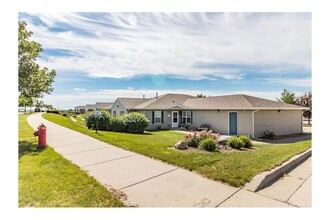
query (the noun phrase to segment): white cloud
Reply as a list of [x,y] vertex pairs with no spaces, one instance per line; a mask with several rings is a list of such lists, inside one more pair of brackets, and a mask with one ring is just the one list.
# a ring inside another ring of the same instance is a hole
[[310,88],[311,86],[311,79],[309,78],[266,78],[268,79],[264,79],[270,83],[282,84],[285,85],[290,86],[303,87]]
[[79,88],[73,88],[73,90],[78,91],[85,91],[87,89]]
[[128,78],[147,74],[166,75],[170,77],[197,79],[220,77],[228,79],[241,79],[245,77],[240,69],[224,67],[212,68],[196,68],[195,63],[215,64],[219,63],[257,66],[265,73],[272,71],[290,72],[305,71],[311,71],[311,21],[310,14],[296,13],[263,13],[259,14],[231,13],[222,14],[218,13],[205,14],[195,13],[120,13],[96,14],[92,15],[69,13],[38,13],[30,15],[37,15],[44,23],[53,28],[71,26],[79,29],[79,33],[73,30],[54,32],[45,27],[29,24],[28,28],[34,32],[33,38],[42,44],[44,48],[69,50],[77,56],[49,56],[47,60],[41,60],[39,64],[58,70],[82,72],[94,77]]
[[[274,91],[270,92],[260,91],[259,92],[253,91],[244,91],[246,90],[228,92],[219,90],[220,91],[200,90],[186,90],[182,89],[172,90],[158,90],[148,89],[134,90],[127,88],[129,89],[117,89],[101,90],[79,93],[81,94],[61,95],[46,95],[44,99],[45,103],[51,104],[55,107],[60,107],[60,109],[73,109],[75,106],[88,104],[92,104],[96,102],[108,102],[116,100],[116,98],[121,97],[125,97],[142,98],[144,94],[146,98],[155,97],[157,91],[159,95],[170,93],[174,93],[189,94],[195,96],[198,94],[203,94],[207,96],[229,95],[234,94],[245,94],[262,98],[273,100],[280,96],[281,91]],[[301,95],[301,92],[295,92],[296,95]]]

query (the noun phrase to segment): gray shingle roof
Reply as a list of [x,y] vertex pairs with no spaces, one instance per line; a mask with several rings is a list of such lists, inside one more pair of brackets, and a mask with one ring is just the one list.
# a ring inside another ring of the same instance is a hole
[[194,96],[183,94],[170,94],[172,93],[168,94],[162,95],[157,98],[155,97],[146,101],[135,107],[135,109],[166,109],[170,108],[174,106],[182,106],[182,105],[187,99],[191,98],[195,98]]
[[103,109],[109,109],[113,106],[114,102],[96,102],[96,106],[98,106],[98,108]]
[[300,106],[269,100],[260,98],[241,94],[236,95],[216,96],[212,97],[200,98],[188,99],[182,104],[191,109],[297,109],[302,110],[306,108]]
[[124,104],[127,109],[133,109],[137,106],[147,101],[149,99],[137,98],[118,98],[118,100],[119,100]]

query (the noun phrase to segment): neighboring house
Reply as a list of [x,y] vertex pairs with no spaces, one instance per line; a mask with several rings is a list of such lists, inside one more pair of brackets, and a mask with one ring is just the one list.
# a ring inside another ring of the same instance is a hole
[[77,112],[81,113],[82,114],[86,113],[88,111],[86,109],[88,108],[85,106],[76,106],[75,108],[74,106],[74,111]]
[[117,98],[112,107],[111,110],[113,116],[118,116],[129,113],[129,112],[134,111],[135,107],[147,101],[149,99],[141,98]]
[[86,107],[86,112],[89,112],[97,110],[96,109],[96,105],[94,104],[87,104]]
[[96,102],[95,106],[102,110],[106,110],[110,113],[111,113],[111,109],[114,103],[115,102]]
[[248,135],[252,137],[261,137],[264,131],[268,130],[273,132],[277,135],[300,133],[303,131],[302,122],[303,122],[302,111],[308,109],[300,106],[259,98],[241,94],[235,95],[219,96],[200,98],[183,94],[167,94],[149,99],[118,98],[112,108],[112,113],[117,116],[134,111],[140,112],[146,115],[152,124],[146,129],[169,128],[176,128],[187,125],[197,128],[204,124],[209,124],[211,129],[222,134],[237,135]]

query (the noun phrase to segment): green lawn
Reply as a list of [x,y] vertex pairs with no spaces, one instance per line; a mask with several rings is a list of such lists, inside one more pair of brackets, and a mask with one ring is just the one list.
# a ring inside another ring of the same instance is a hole
[[98,131],[98,133],[83,126],[78,125],[67,118],[56,114],[44,114],[43,117],[53,122],[93,137],[108,143],[139,153],[162,160],[168,163],[177,165],[182,167],[199,173],[211,179],[222,181],[234,186],[241,186],[248,182],[257,174],[261,172],[272,168],[287,160],[294,155],[302,152],[311,147],[311,141],[306,141],[293,144],[274,144],[260,145],[256,146],[259,150],[249,151],[233,151],[229,153],[221,153],[217,152],[213,153],[198,151],[180,151],[172,148],[175,143],[184,138],[184,134],[173,131],[162,131],[146,132],[143,134],[133,134]]
[[22,115],[19,116],[19,174],[18,178],[19,184],[19,207],[120,207],[124,206],[122,202],[116,198],[103,186],[92,177],[78,167],[69,162],[56,152],[49,146],[44,149],[37,149],[37,138],[33,136],[33,130],[26,122],[27,115]]

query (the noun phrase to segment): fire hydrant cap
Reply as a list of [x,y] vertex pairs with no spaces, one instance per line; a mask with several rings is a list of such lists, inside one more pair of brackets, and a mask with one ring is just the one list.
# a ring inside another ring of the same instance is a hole
[[41,123],[38,128],[39,129],[46,129],[46,126],[42,123]]

